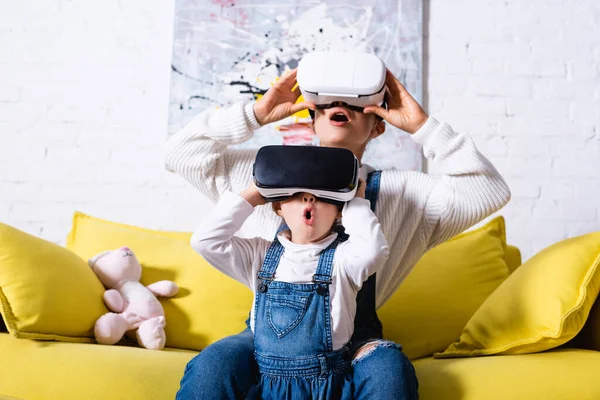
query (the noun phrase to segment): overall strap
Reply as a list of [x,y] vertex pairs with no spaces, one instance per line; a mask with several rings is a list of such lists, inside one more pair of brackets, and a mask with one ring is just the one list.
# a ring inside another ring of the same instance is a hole
[[344,232],[343,228],[342,226],[334,228],[338,231],[338,236],[326,249],[321,252],[318,263],[317,269],[313,277],[313,283],[320,283],[331,284],[332,282],[331,275],[334,255],[336,249],[339,244],[347,240],[349,236]]
[[[356,343],[363,340],[383,337],[382,326],[376,312],[376,274],[372,274],[363,284],[360,291],[357,293],[356,304],[356,312],[354,324],[354,332],[351,340]],[[365,198],[369,200],[373,213],[375,210],[378,198],[380,185],[381,171],[374,171],[368,175],[365,194]]]
[[378,171],[374,171],[369,174],[367,178],[365,194],[365,198],[370,201],[371,209],[374,213],[375,211],[376,205],[378,198],[380,186],[381,172],[379,169]]
[[284,248],[276,237],[269,247],[264,260],[261,268],[258,273],[257,277],[261,282],[260,288],[262,288],[269,283],[274,279],[274,275],[284,250]]

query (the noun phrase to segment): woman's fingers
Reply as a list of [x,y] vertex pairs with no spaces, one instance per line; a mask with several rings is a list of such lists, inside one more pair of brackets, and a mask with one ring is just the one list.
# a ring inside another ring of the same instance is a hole
[[386,79],[385,81],[388,88],[392,97],[398,100],[406,93],[407,95],[408,93],[405,88],[402,84],[391,72],[392,71],[387,70],[386,75]]
[[295,86],[296,82],[297,69],[294,69],[290,71],[283,74],[275,84],[281,87],[288,87],[291,89],[290,90]]
[[365,114],[369,114],[373,113],[386,120],[387,120],[388,112],[385,108],[378,106],[369,106],[364,108],[363,113]]
[[295,114],[295,113],[306,109],[310,109],[314,111],[316,110],[316,106],[312,103],[308,102],[303,102],[292,105],[290,109],[291,114]]

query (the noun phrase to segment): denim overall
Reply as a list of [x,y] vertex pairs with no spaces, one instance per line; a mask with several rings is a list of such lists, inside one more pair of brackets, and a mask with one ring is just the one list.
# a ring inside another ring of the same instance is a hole
[[[260,398],[267,399],[352,399],[351,374],[351,362],[354,351],[370,338],[381,337],[381,325],[375,311],[375,275],[370,276],[357,296],[357,314],[361,320],[355,319],[355,331],[351,341],[340,349],[332,351],[332,341],[329,285],[332,281],[331,277],[334,254],[338,245],[349,238],[341,229],[335,241],[322,251],[311,284],[295,284],[273,280],[284,249],[276,237],[268,250],[258,277],[261,282],[255,294],[255,318],[254,333],[255,357],[260,373]],[[365,197],[369,199],[374,210],[379,188],[380,172],[369,174]]]

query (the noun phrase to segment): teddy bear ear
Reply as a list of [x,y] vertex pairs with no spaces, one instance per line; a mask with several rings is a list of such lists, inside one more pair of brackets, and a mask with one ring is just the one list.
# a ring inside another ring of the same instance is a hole
[[88,265],[92,268],[93,268],[98,260],[102,257],[112,252],[110,251],[105,251],[101,253],[100,253],[93,257],[88,260]]

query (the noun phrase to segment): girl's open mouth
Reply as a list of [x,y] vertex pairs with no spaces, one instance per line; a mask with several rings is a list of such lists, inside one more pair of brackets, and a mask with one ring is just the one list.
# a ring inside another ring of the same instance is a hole
[[306,225],[312,225],[314,221],[314,210],[311,209],[313,208],[307,207],[309,208],[305,208],[303,212],[303,219]]

